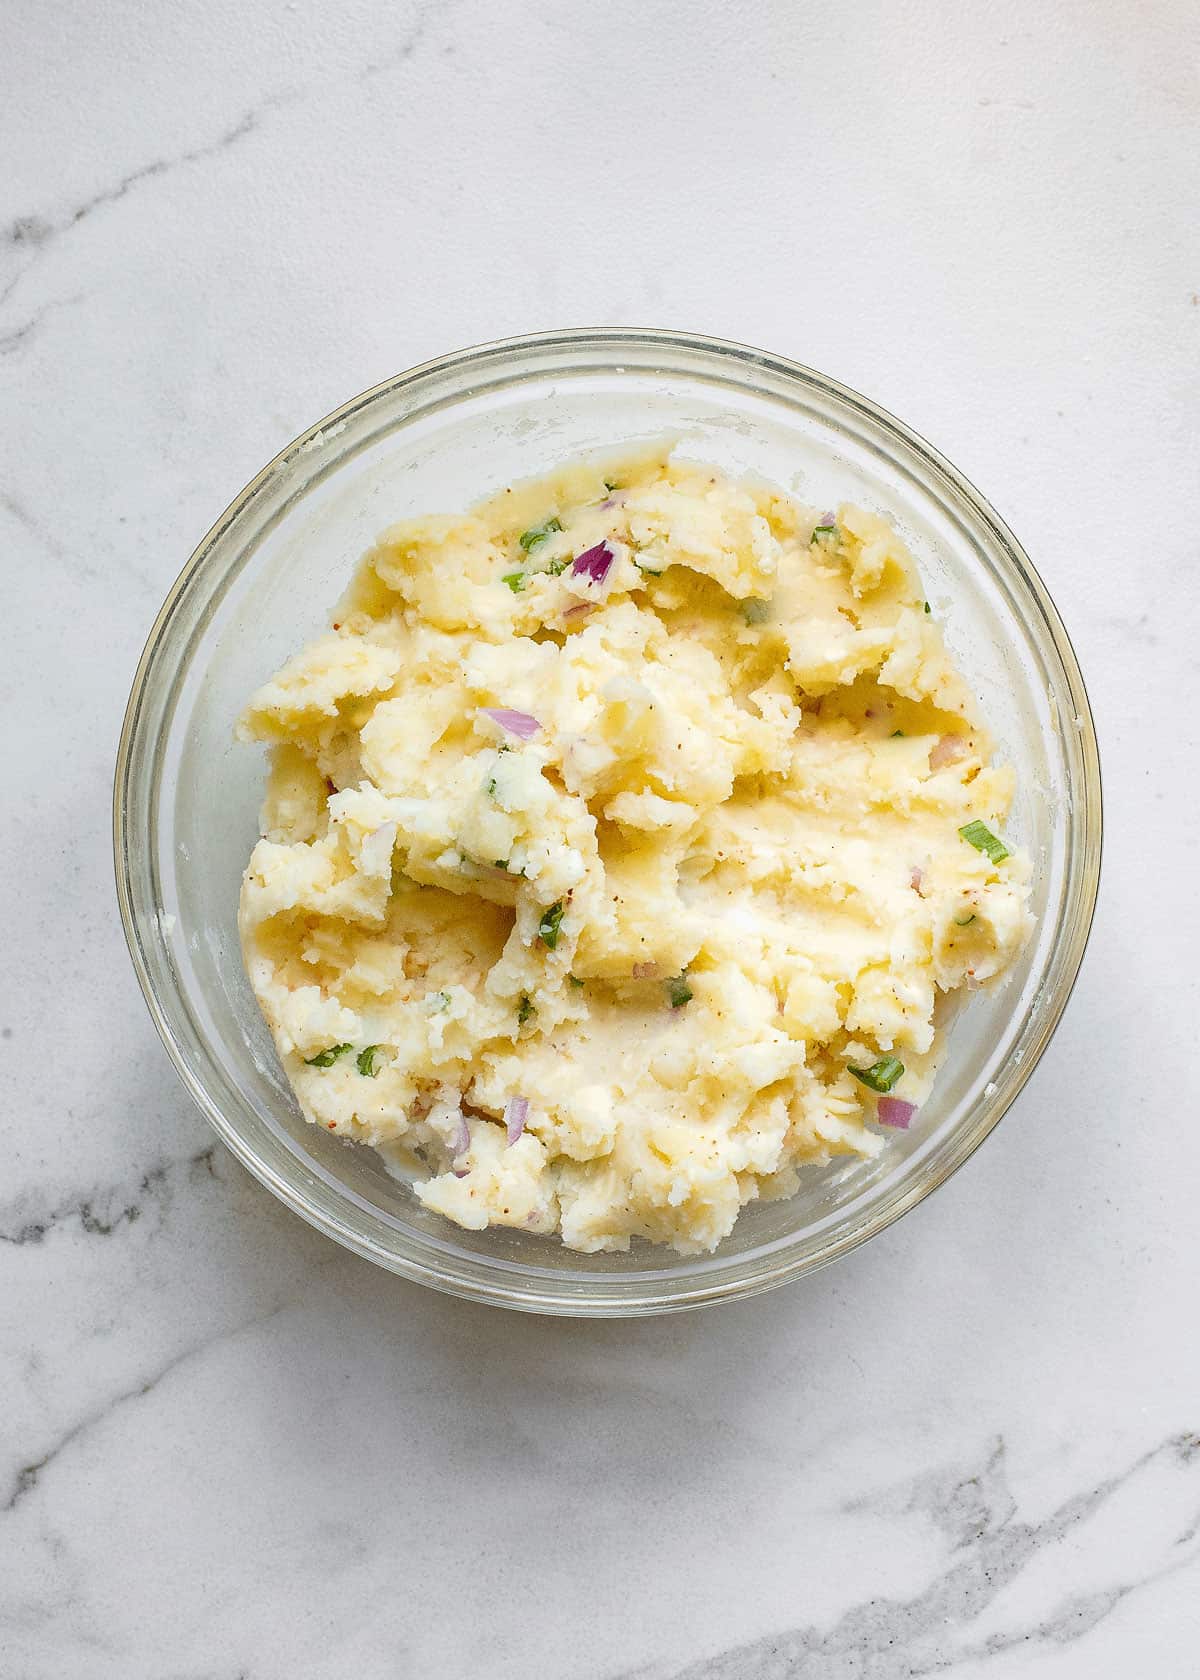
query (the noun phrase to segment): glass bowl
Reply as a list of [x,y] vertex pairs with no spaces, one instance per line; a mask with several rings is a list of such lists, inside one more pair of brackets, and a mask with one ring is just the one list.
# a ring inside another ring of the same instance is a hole
[[[755,1293],[816,1268],[883,1229],[948,1178],[996,1124],[1030,1075],[1066,1004],[1085,946],[1096,896],[1102,839],[1098,751],[1083,681],[1061,620],[1021,546],[990,506],[937,451],[863,397],[814,371],[746,347],[668,331],[562,331],[485,345],[427,363],[356,397],[290,445],[240,494],[196,549],[157,617],[134,679],[115,770],[114,837],[119,902],[131,955],[154,1022],[183,1081],[226,1144],[283,1202],[350,1249],[404,1276],[463,1297],[539,1312],[615,1317],[686,1308]],[[235,918],[241,874],[255,840],[265,765],[260,751],[233,742],[233,722],[252,690],[320,629],[360,555],[387,524],[410,514],[454,509],[584,451],[667,436],[689,456],[772,480],[818,506],[848,499],[891,516],[915,554],[952,649],[982,700],[1001,754],[1018,766],[1019,788],[1008,829],[1033,855],[1036,931],[1007,985],[978,993],[956,1022],[944,1070],[912,1133],[895,1135],[875,1162],[843,1161],[807,1171],[793,1199],[748,1205],[716,1253],[695,1259],[643,1244],[624,1255],[577,1255],[551,1240],[512,1230],[465,1232],[426,1211],[369,1148],[345,1144],[302,1121],[243,971]]]

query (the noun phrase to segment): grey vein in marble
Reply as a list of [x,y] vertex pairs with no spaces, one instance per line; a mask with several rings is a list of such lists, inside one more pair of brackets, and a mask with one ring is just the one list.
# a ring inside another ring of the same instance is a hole
[[59,1435],[40,1456],[22,1465],[14,1472],[8,1493],[0,1504],[0,1516],[12,1513],[38,1486],[43,1473],[66,1449],[101,1425],[115,1412],[126,1405],[150,1394],[175,1371],[218,1345],[264,1325],[295,1304],[296,1292],[289,1292],[286,1298],[269,1309],[231,1327],[226,1328],[173,1356],[148,1378],[104,1400],[101,1404]]
[[[406,36],[393,50],[377,60],[368,61],[351,79],[356,83],[364,83],[390,71],[413,56],[426,37],[432,8],[424,6],[419,8],[413,26]],[[443,6],[438,9],[438,16],[444,19],[451,8]]]
[[73,1442],[101,1423],[118,1408],[130,1401],[148,1394],[176,1367],[199,1350],[189,1349],[174,1358],[151,1378],[110,1398],[63,1433],[37,1458],[20,1467],[15,1473],[10,1490],[0,1506],[0,1515],[12,1512],[37,1486],[42,1472]]
[[163,1204],[178,1183],[185,1183],[201,1172],[215,1177],[214,1159],[217,1145],[213,1144],[183,1160],[161,1164],[145,1172],[134,1187],[113,1186],[39,1208],[25,1197],[0,1207],[0,1243],[16,1246],[42,1243],[54,1231],[75,1223],[88,1235],[106,1236],[141,1219],[149,1206]]
[[[142,182],[188,164],[201,161],[221,153],[254,131],[265,112],[285,102],[292,95],[281,93],[259,102],[213,141],[168,157],[156,159],[128,173],[109,186],[104,187],[54,220],[34,215],[19,216],[0,235],[0,249],[31,249],[32,257],[0,292],[0,305],[4,304],[50,243],[82,222],[96,210],[119,201]],[[11,345],[29,333],[44,311],[40,311],[0,342]]]
[[[1187,1470],[1200,1464],[1200,1434],[1189,1431],[1170,1436],[1123,1471],[1065,1501],[1041,1522],[1019,1522],[1005,1472],[1003,1440],[994,1443],[980,1469],[967,1475],[935,1473],[916,1482],[900,1508],[931,1514],[952,1542],[949,1567],[916,1596],[906,1600],[883,1598],[856,1604],[828,1628],[807,1625],[755,1640],[679,1667],[657,1665],[625,1671],[613,1680],[916,1680],[1025,1645],[1065,1646],[1088,1633],[1133,1592],[1199,1561],[1200,1501],[1193,1522],[1172,1537],[1167,1559],[1141,1575],[1093,1592],[1066,1596],[1051,1615],[946,1652],[946,1630],[966,1631],[1040,1552],[1088,1523],[1120,1489],[1163,1462]],[[846,1509],[879,1509],[877,1501],[861,1500]]]
[[[35,517],[26,505],[7,490],[0,490],[0,507],[40,542],[55,559],[63,560],[67,557],[65,549],[58,541]],[[85,577],[97,577],[100,573],[94,568],[83,566],[81,570]]]
[[0,356],[14,355],[25,347],[40,329],[47,316],[80,303],[83,299],[83,293],[76,293],[69,297],[51,300],[18,327],[0,337]]
[[[57,238],[77,226],[97,210],[120,201],[142,183],[192,163],[201,162],[225,152],[255,131],[266,114],[308,96],[314,88],[285,88],[263,98],[213,141],[141,165],[54,219],[31,213],[19,216],[0,232],[0,250],[30,251],[30,258],[0,291],[0,306],[4,305],[47,248]],[[366,63],[348,79],[353,83],[362,83],[384,74],[412,57],[424,40],[429,27],[431,8],[421,7],[412,28],[392,51]],[[33,335],[48,312],[81,301],[82,295],[49,303],[0,339],[0,354],[10,354],[21,348]]]
[[[116,545],[110,552],[104,567],[91,564],[78,553],[69,551],[43,521],[39,520],[25,503],[8,490],[0,490],[0,508],[27,532],[63,570],[73,588],[80,588],[82,584],[108,577],[116,570],[129,577],[143,590],[157,593],[160,586]],[[0,354],[4,341],[0,340]]]

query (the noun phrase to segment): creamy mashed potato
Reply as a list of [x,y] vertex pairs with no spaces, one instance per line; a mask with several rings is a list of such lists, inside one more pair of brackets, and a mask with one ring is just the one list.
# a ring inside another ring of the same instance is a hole
[[635,1235],[691,1253],[713,1249],[750,1199],[790,1194],[805,1164],[877,1153],[926,1095],[941,1048],[946,995],[1000,976],[1028,933],[1028,860],[1000,837],[1013,788],[946,648],[909,553],[887,521],[851,505],[819,516],[774,489],[734,481],[661,451],[571,468],[500,494],[470,514],[412,519],[389,530],[365,557],[327,632],[287,663],[250,701],[239,734],[272,743],[273,762],[259,840],[245,874],[239,918],[249,976],[300,1104],[314,1125],[379,1148],[410,1171],[421,1201],[463,1227],[523,1226],[586,1252],[624,1249]]

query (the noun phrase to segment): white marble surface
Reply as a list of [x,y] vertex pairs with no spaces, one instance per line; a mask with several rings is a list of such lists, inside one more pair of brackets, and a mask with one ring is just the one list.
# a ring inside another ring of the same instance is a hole
[[[2,1180],[0,1195],[0,1674],[7,1680],[529,1680],[818,1680],[1101,1680],[1200,1673],[1200,1476],[1197,726],[1200,326],[1197,15],[1190,0],[752,4],[385,2],[7,0],[0,12],[0,543],[6,604]],[[1074,634],[1095,702],[1107,777],[1107,867],[1093,943],[1070,1011],[1034,1082],[982,1153],[913,1217],[813,1280],[730,1309],[630,1325],[534,1321],[437,1298],[346,1256],[281,1209],[217,1147],[170,1072],[137,993],[116,920],[109,853],[109,777],[128,680],[155,609],[195,539],[281,443],[349,394],[431,353],[512,331],[591,322],[681,325],[763,344],[832,372],[909,419],[985,489],[1028,543]]]

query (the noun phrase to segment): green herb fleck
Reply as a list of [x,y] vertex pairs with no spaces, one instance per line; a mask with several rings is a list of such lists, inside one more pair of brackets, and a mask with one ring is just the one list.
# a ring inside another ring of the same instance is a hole
[[904,733],[902,730],[898,729],[893,731],[890,738],[904,738]]
[[976,820],[958,829],[960,836],[976,849],[987,855],[992,863],[998,865],[1010,856],[1010,852],[1001,839],[994,835],[982,821]]
[[890,1092],[904,1073],[904,1064],[893,1055],[882,1058],[866,1069],[860,1069],[852,1066],[848,1069],[859,1081],[877,1093],[885,1094]]
[[485,791],[488,797],[495,799],[497,788],[497,780],[494,776],[487,779],[485,786]]
[[642,563],[641,561],[635,560],[635,564],[644,575],[652,577],[660,577],[664,574],[662,570],[654,569]]
[[359,1073],[366,1077],[376,1077],[379,1071],[375,1064],[375,1057],[383,1046],[377,1045],[371,1045],[364,1048],[358,1055],[356,1059],[356,1065]]
[[340,1057],[352,1049],[352,1045],[349,1042],[329,1047],[312,1058],[306,1060],[306,1065],[322,1068],[328,1068]]
[[522,1026],[536,1013],[536,1008],[527,994],[522,994],[517,1013],[518,1028]]
[[585,982],[571,973],[568,977],[570,985],[576,989],[583,989]]
[[611,493],[621,488],[619,481],[611,481],[606,479],[603,481],[606,491]]
[[976,916],[974,913],[962,919],[954,918],[954,925],[961,927],[967,927],[976,920]]
[[837,528],[835,524],[821,524],[814,527],[812,535],[811,541],[815,541],[818,536],[826,534],[836,535]]
[[742,616],[748,626],[756,626],[764,623],[770,618],[770,606],[768,602],[759,599],[749,598],[739,603]]
[[497,859],[493,861],[493,867],[502,871],[509,872],[510,866],[510,860]]
[[927,599],[924,603],[924,613],[928,615],[931,614],[931,608],[930,604]]
[[557,946],[564,909],[563,901],[557,901],[544,912],[539,923],[538,933],[539,937],[549,950],[553,951]]
[[677,1009],[685,1005],[692,1000],[694,994],[684,975],[668,979],[665,984],[668,1000],[672,1009]]
[[525,574],[521,572],[515,572],[503,576],[502,580],[514,594],[520,593],[524,586]]
[[554,533],[563,531],[562,524],[556,516],[552,516],[542,523],[523,532],[518,539],[521,548],[529,553],[550,537]]
[[560,576],[566,569],[570,561],[566,558],[550,561],[547,567],[547,573],[552,576]]

